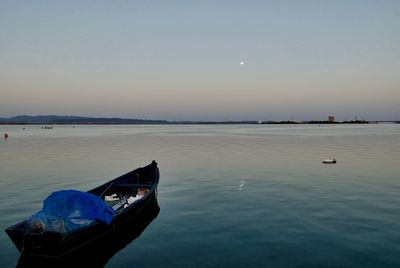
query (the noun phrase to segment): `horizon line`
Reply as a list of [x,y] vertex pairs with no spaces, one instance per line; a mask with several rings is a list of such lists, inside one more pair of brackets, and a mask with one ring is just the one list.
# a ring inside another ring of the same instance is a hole
[[[271,123],[302,123],[325,122],[333,123],[352,122],[393,122],[398,123],[400,120],[390,120],[386,119],[376,120],[365,120],[362,116],[362,119],[357,119],[356,115],[354,119],[348,120],[336,120],[334,116],[332,115],[327,116],[327,120],[317,120],[313,119],[303,120],[294,120],[292,116],[291,119],[283,120],[268,120],[254,119],[242,120],[234,119],[212,120],[194,120],[190,119],[184,120],[177,120],[136,118],[120,117],[87,116],[67,115],[48,114],[44,115],[35,115],[23,114],[7,117],[0,117],[0,120],[11,120],[18,117],[30,117],[35,118],[42,117],[61,117],[58,120],[62,120],[66,121],[65,117],[66,118],[72,118],[69,120],[80,119],[92,119],[97,120],[101,119],[110,120],[128,120],[149,121],[153,121],[167,123],[256,123],[260,124]],[[7,122],[3,121],[2,124],[7,123],[15,124],[22,123],[26,124],[27,123],[36,123],[40,124],[46,122],[29,122],[29,119],[27,122],[19,121],[11,121]],[[333,120],[329,121],[329,116],[333,116]],[[57,124],[57,118],[54,118],[55,122],[53,122]],[[49,120],[48,123],[52,123]]]

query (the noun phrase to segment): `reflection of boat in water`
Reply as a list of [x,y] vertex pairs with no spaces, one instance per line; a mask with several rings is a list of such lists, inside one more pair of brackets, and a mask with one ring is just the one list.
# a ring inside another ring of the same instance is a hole
[[125,247],[141,235],[141,234],[147,227],[158,215],[160,210],[157,199],[156,197],[147,207],[134,216],[127,219],[121,227],[97,240],[87,244],[80,249],[59,258],[49,258],[47,257],[27,255],[21,254],[19,261],[16,267],[77,267],[104,267],[111,258],[119,251]]
[[[42,229],[38,230],[32,228],[32,223],[26,220],[8,228],[6,231],[24,258],[31,257],[62,259],[66,256],[70,256],[76,251],[80,251],[92,244],[97,244],[104,239],[119,240],[115,238],[120,232],[123,236],[127,235],[121,230],[128,230],[139,227],[144,224],[135,224],[142,221],[142,215],[146,215],[148,208],[156,203],[157,189],[159,178],[159,173],[157,164],[154,160],[150,165],[132,171],[89,191],[88,192],[106,206],[97,196],[103,199],[115,195],[119,197],[112,205],[115,211],[112,217],[111,224],[104,223],[100,221],[93,221],[88,224],[80,226],[72,231],[57,231],[50,229]],[[62,226],[67,226],[68,218],[61,218]],[[141,198],[135,198],[139,195],[140,191],[146,192]],[[57,209],[62,208],[62,204],[51,205]],[[79,215],[87,212],[80,210]]]

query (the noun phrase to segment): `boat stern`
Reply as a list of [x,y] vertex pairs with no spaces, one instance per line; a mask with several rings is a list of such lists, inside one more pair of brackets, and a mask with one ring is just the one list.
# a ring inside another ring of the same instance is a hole
[[23,247],[24,236],[26,232],[26,221],[23,221],[6,229],[5,231],[12,241],[18,250],[21,252]]

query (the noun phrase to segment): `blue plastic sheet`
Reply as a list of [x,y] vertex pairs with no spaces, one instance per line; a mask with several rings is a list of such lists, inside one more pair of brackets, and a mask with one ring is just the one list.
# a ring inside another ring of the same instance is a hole
[[45,199],[42,210],[28,218],[28,222],[33,228],[37,228],[37,223],[42,224],[44,230],[60,232],[64,233],[73,231],[89,224],[96,220],[103,222],[110,225],[115,211],[110,207],[101,199],[97,196],[89,193],[73,190],[63,190],[52,193]]

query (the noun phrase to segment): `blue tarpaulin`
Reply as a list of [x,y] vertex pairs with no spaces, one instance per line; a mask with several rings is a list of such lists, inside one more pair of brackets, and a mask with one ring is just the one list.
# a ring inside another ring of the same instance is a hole
[[44,201],[42,210],[29,217],[28,221],[32,226],[39,221],[43,226],[45,230],[60,232],[69,232],[80,228],[91,223],[96,220],[103,222],[110,225],[115,211],[96,195],[84,192],[73,190],[62,190],[50,194]]

